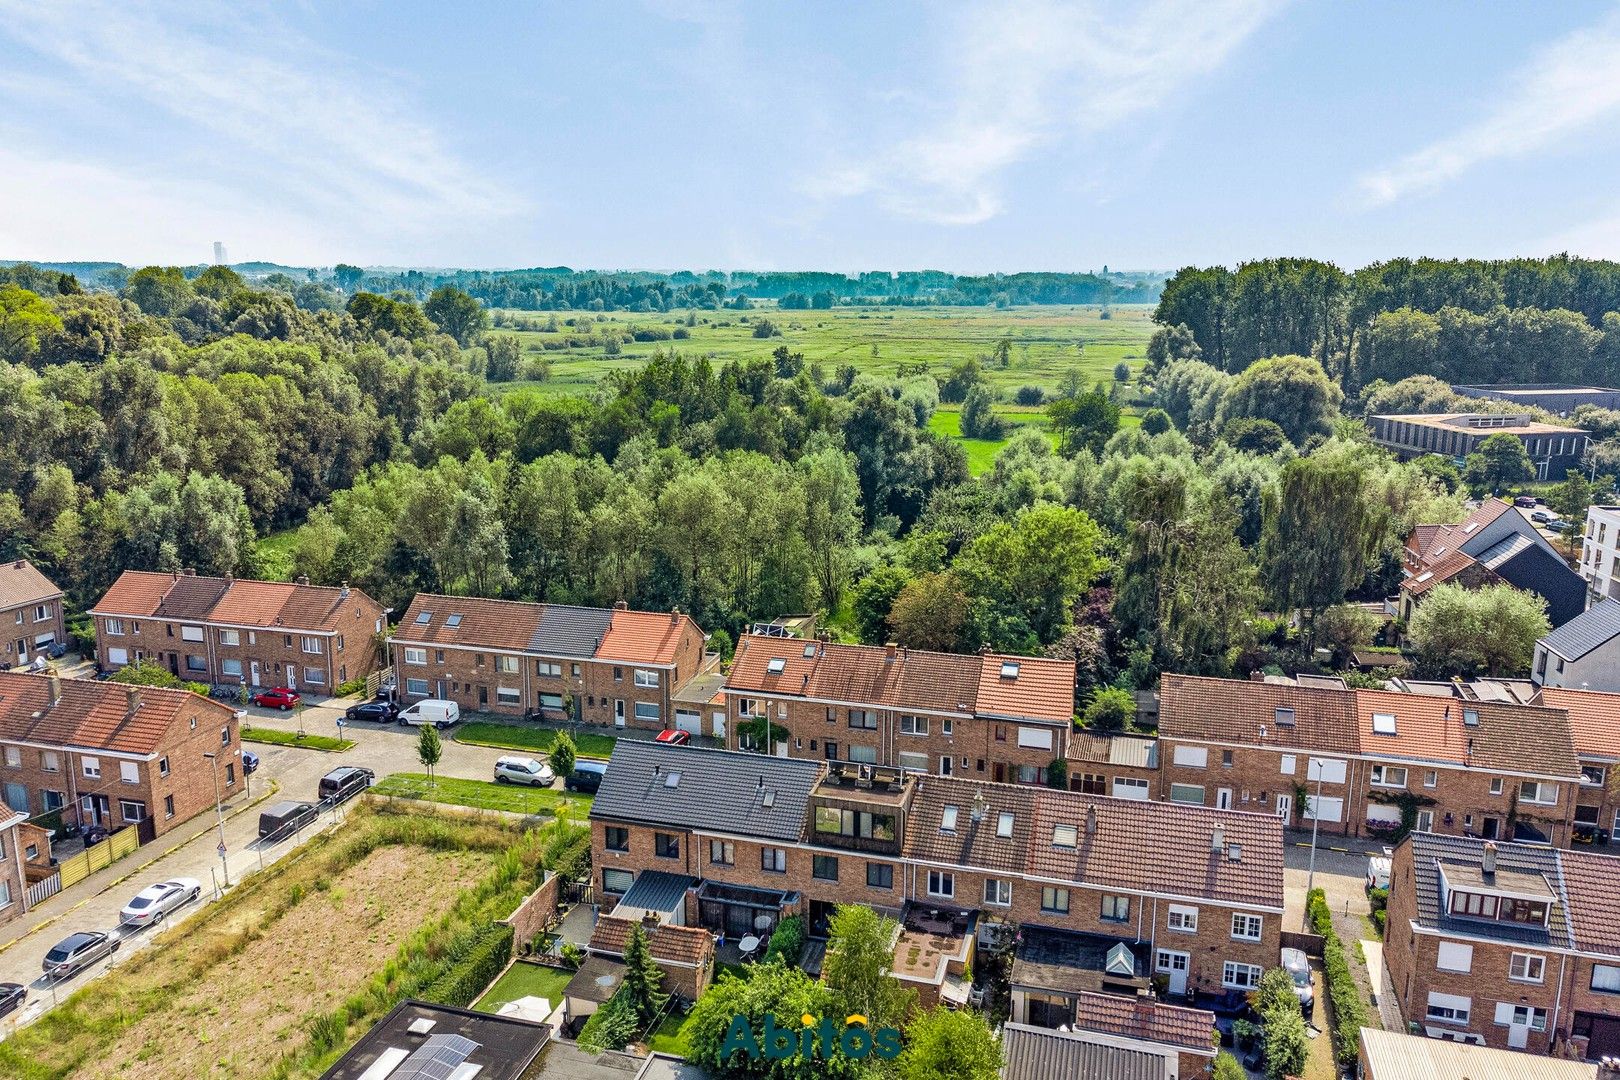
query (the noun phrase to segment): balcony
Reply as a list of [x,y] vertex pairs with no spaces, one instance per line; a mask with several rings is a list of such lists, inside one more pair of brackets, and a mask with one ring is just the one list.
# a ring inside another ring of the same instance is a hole
[[811,795],[812,841],[817,844],[838,847],[853,851],[894,855],[899,853],[903,840],[905,815],[915,787],[915,779],[899,770],[851,763],[829,762],[827,772]]

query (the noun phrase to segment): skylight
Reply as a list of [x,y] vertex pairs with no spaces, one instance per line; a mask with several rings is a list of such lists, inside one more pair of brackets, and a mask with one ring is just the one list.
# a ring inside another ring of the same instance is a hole
[[1000,813],[998,820],[996,834],[998,837],[1009,838],[1013,835],[1013,829],[1015,817],[1013,813]]
[[770,674],[780,674],[784,672],[785,668],[785,658],[776,657],[769,660],[766,671]]
[[958,807],[954,805],[946,805],[942,811],[940,831],[947,832],[954,832],[956,827]]
[[1477,529],[1479,526],[1479,522],[1471,522],[1464,526],[1463,531],[1465,534],[1469,534]]
[[678,787],[681,779],[681,773],[678,771],[671,771],[666,776],[664,785],[668,788],[674,788]]
[[1473,708],[1463,708],[1463,721],[1466,726],[1478,726],[1479,722],[1479,713],[1477,709]]
[[1396,715],[1387,713],[1374,713],[1372,719],[1374,733],[1388,735],[1396,735]]
[[446,622],[446,627],[454,628],[459,626],[463,617],[460,613],[448,615]]
[[1020,663],[1010,661],[1006,661],[1001,664],[1000,671],[1000,677],[1004,679],[1016,679],[1020,671]]
[[1052,841],[1053,845],[1058,847],[1073,848],[1077,846],[1078,832],[1078,827],[1074,825],[1057,824],[1053,828]]
[[767,790],[762,794],[761,805],[765,808],[771,808],[774,804],[776,792],[773,790]]
[[1432,571],[1426,571],[1416,577],[1416,581],[1420,583],[1424,582],[1430,579],[1434,576]]
[[803,656],[807,658],[811,658],[815,656],[816,646],[812,643],[807,643],[804,647],[803,652]]
[[1275,709],[1275,723],[1280,726],[1295,726],[1295,709],[1280,707]]
[[416,620],[416,624],[423,625],[429,623],[432,617],[432,612],[425,610],[420,612]]

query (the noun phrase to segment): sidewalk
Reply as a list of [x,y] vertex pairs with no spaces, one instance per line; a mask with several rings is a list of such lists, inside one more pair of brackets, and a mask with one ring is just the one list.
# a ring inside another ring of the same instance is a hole
[[[170,833],[136,849],[132,854],[103,868],[30,910],[25,917],[0,927],[0,954],[70,914],[86,903],[150,867],[175,851],[217,830],[217,817],[212,814],[203,814]],[[276,784],[269,782],[253,786],[252,793],[245,792],[222,804],[227,821],[252,808],[276,792]]]

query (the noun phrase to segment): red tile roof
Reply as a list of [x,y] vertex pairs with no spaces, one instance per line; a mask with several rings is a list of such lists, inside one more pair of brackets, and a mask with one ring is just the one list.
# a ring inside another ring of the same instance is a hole
[[[179,718],[212,713],[219,724],[228,721],[235,711],[228,707],[190,692],[76,679],[59,679],[60,699],[53,707],[50,702],[50,680],[49,676],[0,671],[0,739],[57,746],[148,754],[154,752]],[[130,691],[138,692],[138,706],[130,712]]]
[[[649,930],[648,935],[649,952],[655,961],[696,967],[713,952],[714,944],[712,935],[702,928],[668,924],[663,924]],[[622,958],[632,932],[634,924],[629,920],[604,914],[597,920],[588,945],[592,951]]]
[[1481,529],[1493,522],[1503,514],[1514,509],[1510,503],[1497,498],[1489,498],[1460,522],[1417,525],[1406,540],[1403,560],[1408,571],[1416,575],[1436,560],[1459,548]]
[[[95,614],[137,618],[164,618],[228,624],[238,626],[333,631],[348,629],[352,621],[341,618],[346,596],[341,588],[172,573],[125,571],[91,609]],[[380,612],[381,607],[359,590],[352,590]]]
[[1564,889],[1568,898],[1568,918],[1578,946],[1582,950],[1620,956],[1620,858],[1577,850],[1559,851]]
[[[528,648],[538,629],[544,605],[484,598],[418,593],[401,619],[395,632],[397,638],[410,641],[423,641],[436,644],[457,644],[522,651]],[[451,628],[446,620],[452,615],[460,615],[459,625]],[[424,624],[418,620],[423,613],[431,615],[430,621]]]
[[666,614],[619,609],[613,609],[609,627],[596,652],[596,657],[602,659],[665,664],[674,664],[681,646],[682,637],[688,633],[696,634],[701,642],[702,632],[688,615],[677,613]]
[[0,610],[38,603],[61,596],[63,592],[27,560],[16,560],[0,564]]
[[[768,693],[873,706],[886,709],[991,715],[1067,724],[1073,713],[1074,662],[996,654],[964,655],[872,646],[851,645],[749,635],[741,640],[725,685],[729,693]],[[1017,675],[1003,678],[1002,665],[1017,665]]]
[[1437,585],[1453,580],[1468,571],[1475,570],[1480,578],[1479,582],[1481,586],[1498,582],[1500,578],[1495,572],[1477,562],[1474,558],[1460,551],[1449,550],[1444,554],[1420,568],[1416,574],[1405,579],[1400,585],[1403,590],[1414,595],[1422,595]]
[[[1344,690],[1319,687],[1300,687],[1250,681],[1170,674],[1161,678],[1159,729],[1164,738],[1265,746],[1354,754],[1359,748],[1354,697]],[[1277,709],[1293,709],[1293,726],[1277,723]]]
[[1573,742],[1577,753],[1597,757],[1620,758],[1620,694],[1562,688],[1544,687],[1539,690],[1535,703],[1567,712]]
[[1215,1017],[1212,1012],[1110,993],[1080,992],[1076,998],[1075,1029],[1114,1035],[1162,1044],[1209,1056],[1216,1055],[1212,1034],[1215,1029]]

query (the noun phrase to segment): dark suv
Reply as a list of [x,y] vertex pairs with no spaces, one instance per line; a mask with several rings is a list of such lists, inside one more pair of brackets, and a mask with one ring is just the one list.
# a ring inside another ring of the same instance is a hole
[[375,776],[373,770],[357,767],[341,767],[328,773],[319,782],[318,795],[322,802],[328,805],[333,805],[344,802],[368,788],[374,782]]

